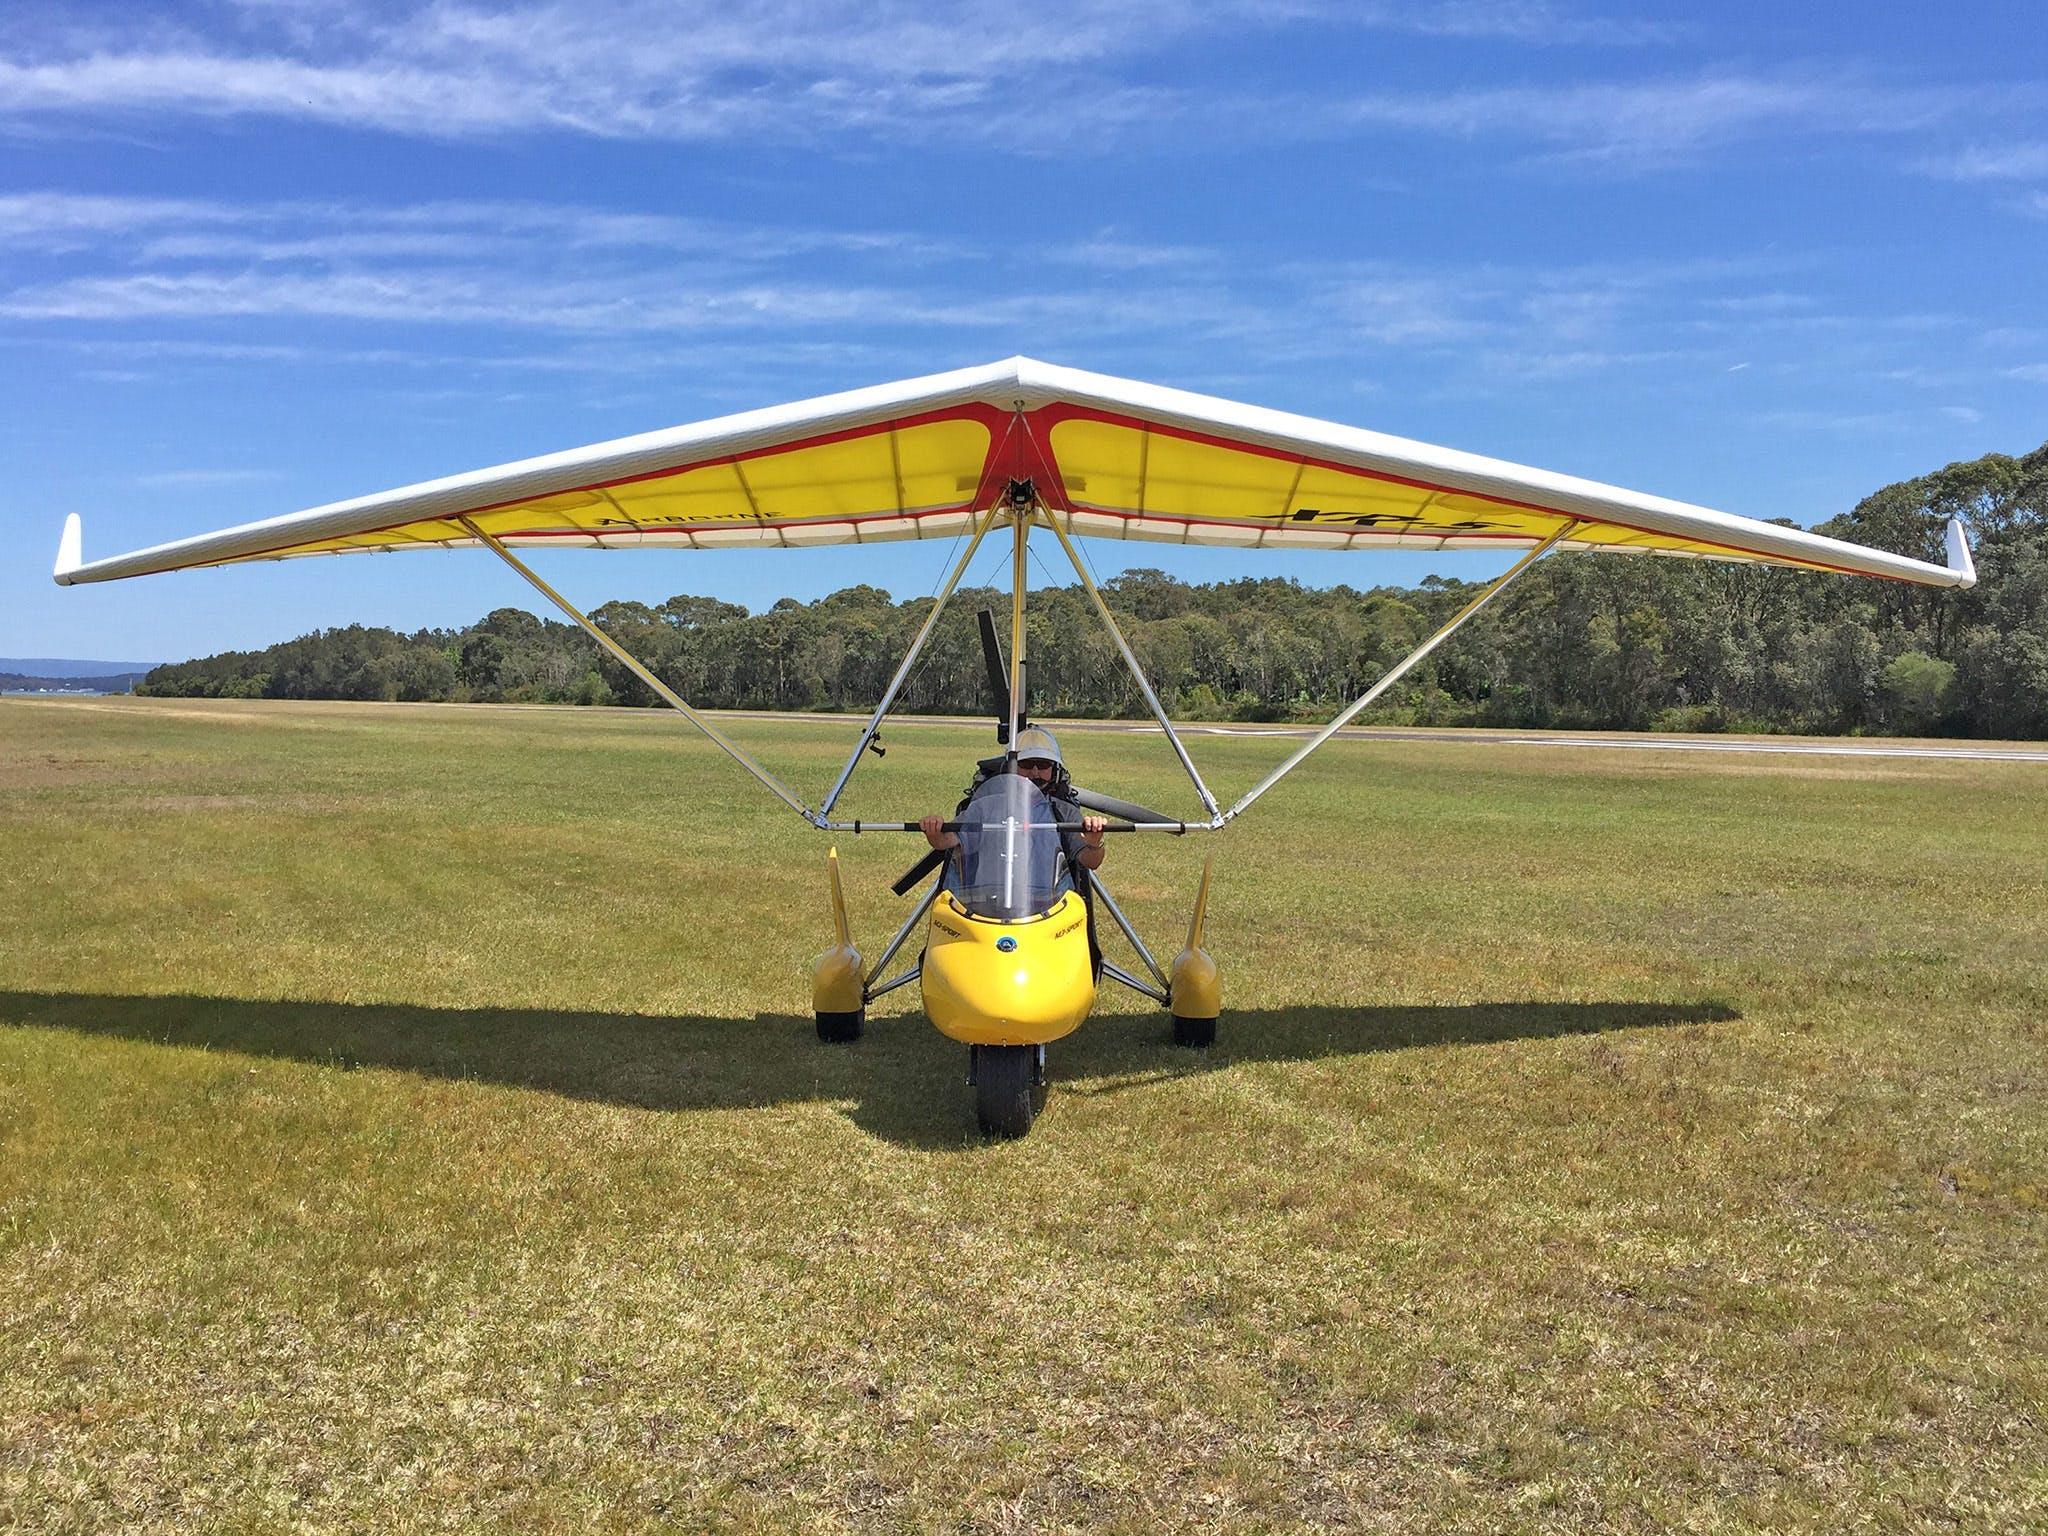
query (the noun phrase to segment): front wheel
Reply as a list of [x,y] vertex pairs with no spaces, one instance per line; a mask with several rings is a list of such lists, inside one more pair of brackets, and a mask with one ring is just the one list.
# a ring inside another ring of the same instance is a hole
[[988,1136],[1013,1139],[1026,1135],[1045,1102],[1041,1047],[1027,1046],[977,1046],[973,1048],[973,1071],[979,1127]]

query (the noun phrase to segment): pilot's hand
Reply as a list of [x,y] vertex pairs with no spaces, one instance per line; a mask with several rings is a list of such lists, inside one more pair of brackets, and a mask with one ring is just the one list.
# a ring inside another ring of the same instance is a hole
[[1106,818],[1099,816],[1084,816],[1082,822],[1084,847],[1098,848],[1103,846],[1106,823]]
[[958,846],[959,840],[956,834],[943,830],[945,817],[936,813],[923,817],[919,824],[931,848],[940,851],[946,851]]

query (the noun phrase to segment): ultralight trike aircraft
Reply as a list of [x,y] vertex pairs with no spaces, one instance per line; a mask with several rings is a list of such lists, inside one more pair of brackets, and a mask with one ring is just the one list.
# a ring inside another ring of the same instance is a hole
[[[933,874],[919,902],[872,963],[864,960],[849,934],[835,847],[827,854],[835,942],[812,967],[813,1007],[822,1040],[857,1040],[869,1002],[917,980],[932,1023],[968,1046],[980,1122],[990,1134],[1022,1135],[1043,1103],[1045,1048],[1086,1019],[1102,976],[1147,996],[1171,1013],[1177,1043],[1211,1044],[1221,1004],[1217,968],[1202,946],[1210,866],[1205,862],[1185,945],[1168,966],[1158,964],[1099,877],[1082,884],[1063,866],[1061,837],[1074,816],[1016,773],[1018,735],[1028,724],[1024,614],[1028,539],[1042,531],[1063,551],[1200,800],[1200,815],[1180,820],[1100,795],[1078,798],[1119,834],[1220,831],[1543,557],[1569,551],[1759,562],[1956,588],[1976,579],[1960,523],[1948,525],[1945,565],[1523,466],[1255,406],[1019,359],[747,412],[437,480],[85,563],[77,514],[64,527],[54,578],[65,585],[237,562],[312,555],[482,546],[507,563],[790,809],[830,834],[920,830],[918,821],[834,820],[833,811],[984,539],[1007,538],[1012,572],[1007,658],[984,616],[1001,754],[954,822],[959,850],[913,869],[898,894]],[[532,571],[514,551],[533,548],[782,548],[947,537],[965,541],[918,633],[823,799],[814,809]],[[1513,565],[1232,805],[1218,803],[1166,714],[1075,545],[1081,537],[1284,550],[1484,549],[1525,551]],[[1089,919],[1097,904],[1128,940],[1144,975],[1100,959]],[[926,932],[920,960],[884,975],[921,922]]]

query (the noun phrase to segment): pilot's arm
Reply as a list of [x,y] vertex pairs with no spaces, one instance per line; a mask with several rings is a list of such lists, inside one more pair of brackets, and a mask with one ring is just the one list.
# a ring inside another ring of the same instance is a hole
[[921,819],[919,824],[932,850],[949,851],[960,846],[960,840],[957,833],[943,830],[946,817],[935,812]]
[[1082,818],[1082,846],[1076,857],[1076,863],[1082,867],[1092,871],[1099,868],[1103,861],[1105,853],[1105,817],[1090,815]]

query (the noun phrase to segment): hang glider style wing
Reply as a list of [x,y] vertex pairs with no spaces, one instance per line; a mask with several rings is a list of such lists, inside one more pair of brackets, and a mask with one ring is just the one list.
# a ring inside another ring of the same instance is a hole
[[478,533],[513,547],[792,547],[956,536],[1020,481],[1065,532],[1078,536],[1269,549],[1560,548],[1762,562],[1960,588],[1975,582],[1967,549],[1953,529],[1945,566],[1582,479],[1222,399],[1014,358],[1003,362],[716,419],[436,480],[85,563],[75,522],[67,524],[54,576],[65,585],[261,559],[479,544]]

